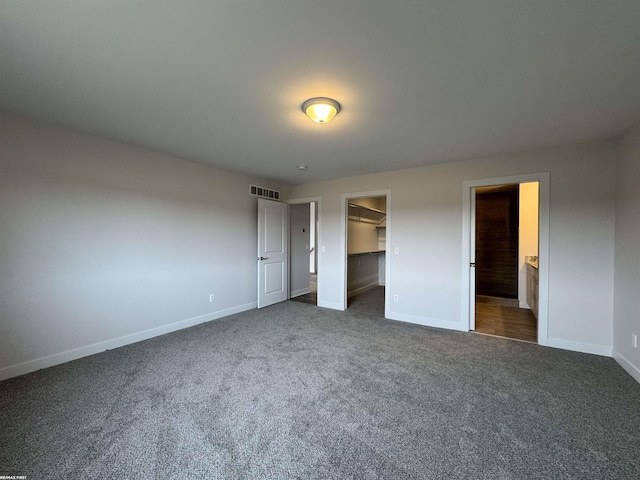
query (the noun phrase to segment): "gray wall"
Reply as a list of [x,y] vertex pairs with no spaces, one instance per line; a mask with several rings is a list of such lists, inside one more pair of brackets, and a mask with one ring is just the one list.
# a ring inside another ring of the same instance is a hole
[[640,343],[634,348],[631,341],[632,334],[637,335],[640,342],[640,124],[622,139],[618,172],[616,207],[615,274],[614,329],[614,356],[622,366],[640,382]]
[[[256,306],[257,199],[248,194],[250,182],[276,189],[280,186],[260,179],[250,178],[134,147],[0,113],[0,224],[2,228],[0,255],[0,379],[171,331]],[[209,293],[215,293],[215,303],[209,303]]]
[[390,303],[389,318],[464,330],[468,327],[462,322],[462,181],[544,172],[550,173],[550,230],[548,343],[553,346],[611,356],[613,329],[613,268],[615,201],[615,167],[617,160],[617,141],[603,141],[538,151],[347,178],[296,186],[289,193],[294,197],[322,196],[322,244],[326,253],[320,253],[318,305],[342,309],[344,295],[340,290],[340,228],[341,194],[390,189],[390,244],[386,246],[390,256],[388,293],[399,295],[399,301]]
[[[250,182],[278,189],[280,185],[215,169],[162,154],[0,113],[0,351],[0,379],[255,307],[256,295],[256,199],[246,193]],[[461,328],[462,181],[550,171],[549,337],[553,346],[613,355],[631,372],[639,372],[638,350],[630,347],[630,333],[637,333],[638,237],[640,127],[626,137],[619,152],[615,140],[336,180],[286,188],[289,198],[322,196],[320,260],[320,305],[340,306],[340,194],[391,188],[391,243],[401,254],[391,256],[390,294],[399,294],[400,301],[391,305],[391,315],[400,319],[439,321]],[[616,194],[615,165],[620,157]],[[614,244],[616,265],[614,318]],[[209,303],[209,293],[216,293],[216,302]]]
[[380,284],[379,277],[380,275],[379,258],[381,254],[365,255],[349,256],[347,260],[347,288],[348,296],[356,295]]

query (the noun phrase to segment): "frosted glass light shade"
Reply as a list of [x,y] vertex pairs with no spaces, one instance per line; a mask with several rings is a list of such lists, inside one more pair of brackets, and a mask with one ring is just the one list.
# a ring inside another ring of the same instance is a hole
[[329,122],[340,110],[340,104],[336,101],[332,99],[323,97],[315,97],[304,102],[301,109],[315,122],[320,124]]

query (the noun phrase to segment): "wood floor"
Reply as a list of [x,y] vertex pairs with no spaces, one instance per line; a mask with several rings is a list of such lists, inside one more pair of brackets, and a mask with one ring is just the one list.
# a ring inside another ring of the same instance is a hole
[[505,298],[489,296],[480,295],[476,295],[476,302],[481,303],[486,303],[505,306],[514,307],[518,307],[519,303],[518,299]]
[[476,302],[475,332],[537,343],[537,321],[531,310],[486,303]]

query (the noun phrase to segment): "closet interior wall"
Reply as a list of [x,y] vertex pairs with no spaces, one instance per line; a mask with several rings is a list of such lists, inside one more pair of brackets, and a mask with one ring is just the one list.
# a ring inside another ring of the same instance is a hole
[[385,272],[386,230],[386,197],[371,197],[367,198],[350,199],[348,207],[347,244],[348,257],[347,262],[347,295],[351,297],[376,286],[384,286]]

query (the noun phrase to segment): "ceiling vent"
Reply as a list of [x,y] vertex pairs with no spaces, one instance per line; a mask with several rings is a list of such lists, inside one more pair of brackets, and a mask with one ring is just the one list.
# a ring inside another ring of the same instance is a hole
[[275,190],[270,189],[254,185],[250,185],[250,194],[254,196],[276,200],[280,200],[280,192]]

